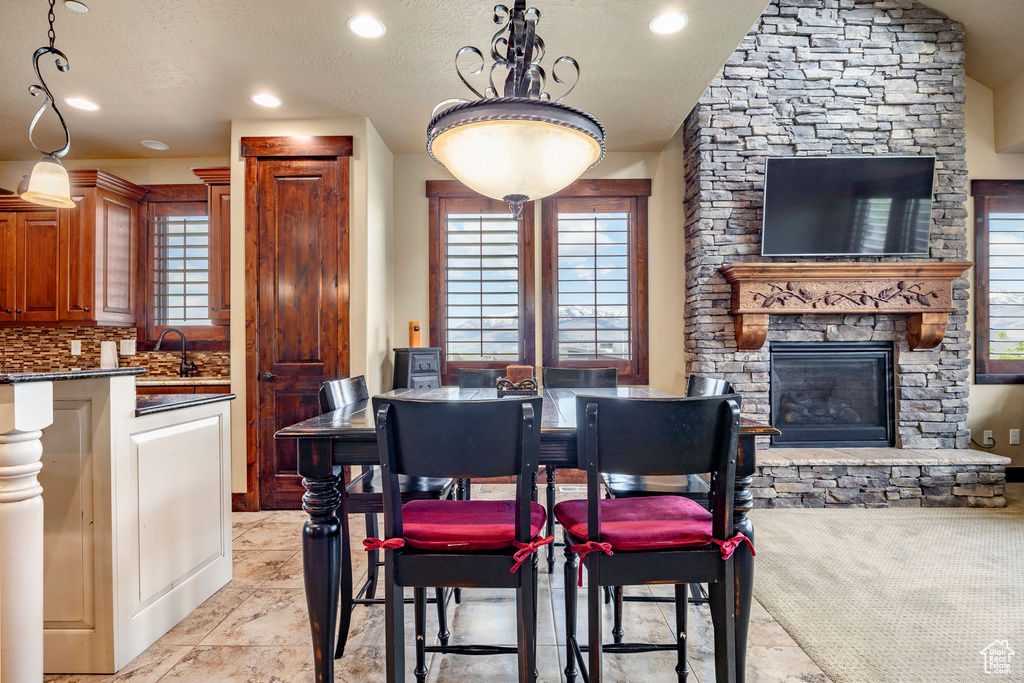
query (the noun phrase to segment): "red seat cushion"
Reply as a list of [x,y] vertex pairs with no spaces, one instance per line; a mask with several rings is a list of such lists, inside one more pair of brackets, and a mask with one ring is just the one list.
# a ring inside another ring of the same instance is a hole
[[[482,501],[418,500],[403,504],[403,525],[405,541],[410,547],[427,550],[489,550],[509,548],[513,546],[515,501]],[[531,506],[531,539],[537,537],[543,529],[546,521],[546,512],[540,504],[533,502]]]
[[[706,545],[712,541],[712,515],[694,500],[676,496],[650,497],[600,500],[601,528],[600,542],[611,543],[613,551],[654,550],[675,547],[690,547]],[[554,508],[554,514],[559,523],[574,536],[584,540],[588,540],[587,502],[584,498],[558,503]]]

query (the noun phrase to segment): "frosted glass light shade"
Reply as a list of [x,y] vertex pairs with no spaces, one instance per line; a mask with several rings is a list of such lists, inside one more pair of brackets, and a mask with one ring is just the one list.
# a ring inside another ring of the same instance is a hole
[[35,166],[30,177],[28,188],[20,197],[26,201],[45,206],[60,208],[74,208],[75,204],[70,195],[70,185],[68,173],[56,158],[47,156],[42,158]]
[[556,193],[571,183],[600,158],[602,150],[598,142],[588,134],[563,126],[540,121],[512,120],[467,123],[440,133],[432,142],[433,155],[459,180],[482,195],[500,200],[509,195],[523,195],[533,200]]

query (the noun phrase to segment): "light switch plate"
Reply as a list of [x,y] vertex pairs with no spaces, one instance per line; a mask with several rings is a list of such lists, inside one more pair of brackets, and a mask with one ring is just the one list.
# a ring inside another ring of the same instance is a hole
[[1020,429],[1010,429],[1009,432],[1009,445],[1020,445]]
[[125,356],[131,356],[136,354],[136,340],[132,339],[122,339],[120,342],[120,355]]
[[70,353],[74,356],[81,355],[82,352],[81,347],[81,340],[70,340]]
[[983,430],[983,445],[993,445],[993,434],[992,430]]

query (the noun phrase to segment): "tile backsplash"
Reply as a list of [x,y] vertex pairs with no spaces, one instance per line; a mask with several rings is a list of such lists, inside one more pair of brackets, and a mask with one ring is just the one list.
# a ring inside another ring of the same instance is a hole
[[[138,338],[136,327],[59,326],[55,327],[0,327],[0,371],[10,372],[66,369],[76,367],[98,367],[100,363],[100,342]],[[121,367],[144,367],[150,377],[177,377],[179,372],[180,351],[140,352],[133,356],[118,355]],[[208,377],[230,377],[229,352],[191,352],[187,355],[199,367],[195,376]],[[82,355],[71,356],[71,340],[82,341]]]

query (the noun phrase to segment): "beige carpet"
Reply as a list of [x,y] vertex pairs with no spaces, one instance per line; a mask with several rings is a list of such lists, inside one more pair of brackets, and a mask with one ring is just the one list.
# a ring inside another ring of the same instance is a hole
[[[760,510],[752,513],[758,549],[754,596],[835,683],[1024,681],[1024,503],[1018,494],[1011,497],[1011,506],[1002,510],[928,509],[840,509]],[[1009,675],[986,675],[982,650],[996,641],[1008,640],[1012,651]]]

